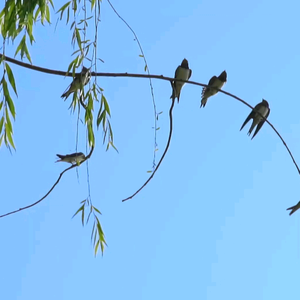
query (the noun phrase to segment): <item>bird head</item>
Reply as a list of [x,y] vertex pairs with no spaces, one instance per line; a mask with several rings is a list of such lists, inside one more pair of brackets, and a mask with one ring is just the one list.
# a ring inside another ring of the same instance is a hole
[[264,99],[263,98],[262,103],[267,107],[269,107],[269,103]]
[[226,82],[227,80],[227,74],[225,70],[220,74],[219,78],[221,81]]
[[83,66],[82,69],[82,73],[86,73],[89,69]]
[[189,67],[187,59],[184,58],[181,64],[181,67],[189,69]]

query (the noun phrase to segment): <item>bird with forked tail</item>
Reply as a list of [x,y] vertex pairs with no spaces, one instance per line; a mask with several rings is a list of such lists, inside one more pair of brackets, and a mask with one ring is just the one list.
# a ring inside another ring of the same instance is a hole
[[262,102],[258,103],[254,108],[250,114],[248,116],[242,126],[240,130],[241,131],[245,125],[249,122],[250,119],[254,119],[253,120],[252,124],[248,132],[248,135],[251,135],[252,132],[255,127],[256,126],[257,126],[255,131],[254,134],[251,139],[253,139],[255,136],[259,131],[263,125],[265,121],[265,119],[267,119],[270,113],[269,103],[265,100],[263,98]]

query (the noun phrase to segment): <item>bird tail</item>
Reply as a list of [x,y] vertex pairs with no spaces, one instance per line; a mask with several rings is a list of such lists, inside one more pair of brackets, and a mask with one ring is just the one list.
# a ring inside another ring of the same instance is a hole
[[[171,98],[173,102],[174,101],[176,97],[176,94],[174,88],[172,94],[170,97],[170,100]],[[178,104],[179,102],[179,98],[180,94],[177,98],[178,100]]]
[[295,211],[299,209],[299,206],[298,209],[296,204],[295,206],[293,206],[289,208],[287,208],[287,210],[291,210],[292,211],[288,214],[291,215],[295,212]]
[[61,97],[61,98],[65,98],[65,100],[69,97],[70,93],[68,89],[67,91],[62,94]]
[[250,136],[255,126],[257,125],[254,121],[253,119],[253,121],[250,128],[248,132],[248,136]]
[[56,155],[59,159],[55,162],[58,162],[63,161],[64,155],[56,154]]
[[[240,129],[240,131],[243,129],[246,124],[250,121],[251,117],[251,113],[250,113],[244,122]],[[252,132],[253,129],[252,127],[252,129],[250,128],[249,132],[251,130]],[[252,124],[253,126],[253,123]]]
[[246,124],[248,122],[245,121],[241,127],[240,130],[241,131]]
[[172,80],[171,84],[172,88],[172,96],[171,94],[170,99],[172,99],[172,101],[174,101],[176,97],[175,84]]
[[205,107],[207,102],[208,98],[202,98],[200,108],[203,107]]

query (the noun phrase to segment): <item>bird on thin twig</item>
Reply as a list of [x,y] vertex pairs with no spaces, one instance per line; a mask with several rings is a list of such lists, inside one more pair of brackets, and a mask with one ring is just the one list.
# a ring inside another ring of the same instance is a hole
[[77,152],[79,153],[75,153],[64,155],[57,154],[57,157],[60,159],[55,162],[65,162],[73,164],[78,164],[84,160],[85,159],[85,155],[81,152]]
[[[253,121],[248,133],[248,135],[251,135],[251,133],[256,125],[257,125],[255,132],[251,139],[253,139],[255,136],[259,131],[263,125],[265,121],[268,117],[270,113],[269,103],[265,100],[263,99],[260,103],[256,105],[252,111],[248,116],[242,126],[240,130],[241,131],[245,125],[249,122],[250,119],[253,119]],[[265,120],[264,118],[262,117],[265,117]]]

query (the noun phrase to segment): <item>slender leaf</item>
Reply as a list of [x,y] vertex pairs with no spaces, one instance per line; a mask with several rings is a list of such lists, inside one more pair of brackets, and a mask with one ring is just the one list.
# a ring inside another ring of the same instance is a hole
[[102,100],[104,102],[104,106],[106,111],[109,115],[110,116],[111,116],[110,111],[110,109],[107,101],[104,95],[102,93],[101,102]]
[[85,210],[83,208],[82,213],[82,226],[84,226],[84,212]]
[[75,216],[80,212],[80,211],[84,209],[84,203],[76,212],[72,217],[73,219],[74,217]]
[[98,240],[95,246],[95,257],[97,255],[98,249],[100,242],[100,240]]
[[95,0],[91,0],[91,12],[93,9],[95,4]]
[[92,207],[95,211],[101,215],[101,213],[96,207],[92,206]]
[[2,83],[4,96],[5,96],[5,100],[8,105],[10,111],[14,119],[15,119],[15,109],[13,101],[10,96],[6,81],[5,81],[3,77]]
[[8,125],[9,124],[5,123],[5,132],[9,142],[12,147],[16,150],[13,140],[12,135],[12,131],[9,130]]
[[102,111],[100,115],[100,109],[98,114],[97,121],[97,128],[98,128],[102,120],[102,118],[103,120],[106,113],[105,110]]
[[16,84],[15,86],[15,81],[12,70],[11,70],[10,66],[6,63],[5,62],[5,66],[7,73],[10,84],[12,87],[16,95],[18,95],[17,93]]
[[114,149],[117,153],[119,153],[117,149],[113,143],[114,142],[110,141],[110,144]]
[[2,132],[4,121],[4,116],[2,116],[2,118],[0,120],[0,134]]
[[46,19],[49,24],[51,24],[50,19],[50,10],[48,4],[46,7]]
[[61,10],[62,12],[70,5],[71,1],[70,1],[66,3],[55,13],[59,13]]
[[6,125],[7,125],[10,132],[13,132],[12,126],[9,115],[7,107],[6,106],[5,110]]
[[[15,58],[18,53],[19,52],[20,52],[23,47],[23,43],[24,44],[26,39],[26,35],[24,35],[17,48],[15,54]],[[21,56],[22,58],[22,55]]]
[[88,133],[88,137],[89,145],[90,147],[94,146],[94,134],[92,126],[92,123],[89,122],[87,127]]
[[76,26],[75,31],[76,35],[77,43],[80,49],[82,50],[82,47],[80,34],[78,29]]

